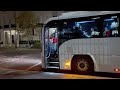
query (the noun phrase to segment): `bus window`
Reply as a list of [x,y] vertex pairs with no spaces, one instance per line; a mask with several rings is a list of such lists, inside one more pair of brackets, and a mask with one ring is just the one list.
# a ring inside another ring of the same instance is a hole
[[61,39],[68,39],[83,38],[90,38],[94,37],[99,36],[100,33],[97,28],[97,24],[96,24],[95,20],[91,20],[89,21],[83,21],[77,22],[71,21],[73,22],[69,21],[71,22],[63,22],[63,27],[61,31]]
[[73,34],[74,31],[73,30],[74,22],[63,22],[63,27],[61,33],[61,38],[64,39],[72,39],[74,37]]
[[77,34],[78,32],[79,36],[79,37],[84,38],[90,38],[94,37],[99,36],[100,31],[99,33],[97,27],[95,20],[90,20],[92,21],[86,21],[76,22],[77,25],[75,25],[79,28],[78,29],[76,33]]
[[116,16],[112,17],[114,16],[110,17],[112,18],[104,19],[103,28],[103,36],[106,37],[115,37],[119,35],[118,29],[119,25],[119,21],[117,17],[118,16],[114,17]]

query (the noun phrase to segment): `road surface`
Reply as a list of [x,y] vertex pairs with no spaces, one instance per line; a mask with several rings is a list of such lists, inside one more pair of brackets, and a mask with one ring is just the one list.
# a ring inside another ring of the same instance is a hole
[[21,70],[40,70],[41,68],[41,61],[40,50],[38,49],[0,49],[0,68],[10,69]]
[[111,78],[105,77],[95,76],[81,75],[73,74],[59,73],[50,72],[36,71],[31,71],[21,70],[7,69],[0,68],[0,79],[114,79],[116,78]]
[[90,76],[79,75],[71,74],[57,73],[47,72],[42,72],[41,69],[41,57],[40,50],[38,49],[0,49],[0,79],[8,79],[6,78],[13,79],[17,79],[15,78],[22,79],[99,79],[97,78],[101,79],[105,79],[108,77],[104,77]]
[[13,79],[112,79],[114,78],[102,77],[92,76],[82,75],[68,74],[59,73],[47,72],[42,72],[38,73],[31,75],[20,76],[12,78]]

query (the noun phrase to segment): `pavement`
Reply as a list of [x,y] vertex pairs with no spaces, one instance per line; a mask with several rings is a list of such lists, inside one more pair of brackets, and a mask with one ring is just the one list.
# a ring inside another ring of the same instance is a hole
[[46,72],[40,71],[42,70],[41,63],[41,50],[39,49],[20,48],[16,48],[18,49],[0,49],[0,79],[112,79],[114,78],[104,77],[94,76],[80,75],[72,74],[62,73]]
[[0,68],[0,79],[116,79],[118,78],[103,77],[97,76],[83,75],[72,74],[62,73],[48,72],[38,71],[34,71],[20,70],[8,69]]
[[10,69],[0,68],[0,79],[11,79],[15,77],[27,75],[31,75],[36,73],[40,73],[40,71],[34,71],[20,70]]
[[0,49],[0,68],[11,69],[20,70],[24,70],[37,71],[41,70],[41,56],[40,56],[41,54],[40,49],[33,49],[19,48],[17,49]]
[[71,74],[61,73],[47,72],[41,72],[37,73],[34,73],[29,75],[17,76],[10,79],[113,79],[115,78],[101,77],[96,76],[82,75]]

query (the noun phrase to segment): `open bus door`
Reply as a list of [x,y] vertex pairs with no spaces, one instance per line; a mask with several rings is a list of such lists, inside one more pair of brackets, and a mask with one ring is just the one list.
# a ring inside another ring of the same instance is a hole
[[59,69],[59,65],[58,52],[58,32],[57,28],[46,28],[45,31],[45,56],[46,68],[55,68]]

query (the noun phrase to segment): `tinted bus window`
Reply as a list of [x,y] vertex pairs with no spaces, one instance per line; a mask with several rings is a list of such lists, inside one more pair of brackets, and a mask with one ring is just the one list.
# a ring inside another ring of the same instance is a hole
[[98,30],[97,25],[95,20],[90,20],[88,21],[84,21],[70,22],[63,22],[63,27],[61,33],[61,38],[63,39],[67,39],[82,38],[92,38],[98,36],[99,36],[100,32]]
[[119,28],[119,18],[118,20],[117,16],[110,16],[112,17],[105,19],[107,18],[104,19],[103,28],[103,37],[115,37],[119,35],[118,26]]

